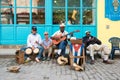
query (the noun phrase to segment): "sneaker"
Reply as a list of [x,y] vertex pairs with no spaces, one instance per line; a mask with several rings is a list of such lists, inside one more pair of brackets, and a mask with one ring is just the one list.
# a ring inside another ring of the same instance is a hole
[[47,61],[50,61],[50,57],[49,58],[48,56]]
[[91,60],[90,64],[94,64],[96,62],[93,60]]
[[26,63],[31,61],[32,60],[28,57],[25,61]]
[[35,58],[36,62],[40,62],[41,61],[37,58]]
[[103,60],[103,63],[107,64],[111,64],[113,63],[107,60]]
[[56,59],[60,56],[58,54],[55,54],[55,59]]
[[45,61],[46,59],[46,57],[42,57],[44,58],[41,60]]

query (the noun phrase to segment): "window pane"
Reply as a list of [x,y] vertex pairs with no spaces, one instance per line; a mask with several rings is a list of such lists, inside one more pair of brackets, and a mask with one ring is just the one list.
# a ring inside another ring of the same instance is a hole
[[80,0],[73,0],[75,1],[71,0],[68,0],[68,7],[80,7]]
[[68,9],[68,22],[69,26],[71,24],[81,24],[79,23],[80,21],[80,15],[79,10],[75,9]]
[[94,18],[95,14],[93,13],[95,13],[93,9],[84,9],[83,12],[83,24],[95,24],[95,19]]
[[29,24],[29,15],[30,11],[29,13],[29,8],[17,8],[17,23],[20,24]]
[[16,0],[16,2],[17,6],[30,7],[30,0]]
[[33,11],[37,10],[37,13],[33,13],[32,16],[32,23],[35,24],[45,24],[45,9],[43,8],[34,8]]
[[9,6],[11,3],[12,5],[14,1],[12,0],[0,0],[1,1],[0,5],[1,3],[1,6]]
[[53,0],[53,6],[56,7],[65,7],[65,0]]
[[17,8],[16,13],[29,13],[30,12],[30,8]]
[[95,0],[83,0],[83,6],[86,7],[94,7],[95,5]]
[[2,24],[13,24],[14,20],[13,21],[14,17],[12,8],[1,8],[1,19],[0,20]]
[[34,7],[38,7],[39,6],[44,7],[45,5],[45,0],[32,0],[32,6]]
[[53,24],[58,24],[65,21],[65,9],[53,9]]

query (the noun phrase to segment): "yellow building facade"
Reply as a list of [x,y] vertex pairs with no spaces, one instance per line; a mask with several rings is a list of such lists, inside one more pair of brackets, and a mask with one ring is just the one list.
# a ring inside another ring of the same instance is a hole
[[98,7],[97,12],[97,20],[98,18],[97,23],[97,32],[98,38],[104,43],[102,44],[106,44],[110,46],[111,46],[109,42],[108,43],[109,38],[114,37],[120,37],[120,29],[119,31],[120,27],[119,29],[120,23],[120,21],[114,21],[110,20],[107,18],[105,18],[105,0],[98,0],[97,6],[98,4],[97,9]]

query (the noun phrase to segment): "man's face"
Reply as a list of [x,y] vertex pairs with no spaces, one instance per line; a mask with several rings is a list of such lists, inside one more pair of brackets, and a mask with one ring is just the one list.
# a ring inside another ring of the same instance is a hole
[[33,30],[32,29],[32,33],[35,35],[37,31]]
[[46,37],[44,38],[48,38],[48,33],[47,33],[43,35]]
[[90,36],[90,33],[88,32],[87,31],[86,36]]
[[63,32],[64,32],[64,27],[60,27],[60,31]]

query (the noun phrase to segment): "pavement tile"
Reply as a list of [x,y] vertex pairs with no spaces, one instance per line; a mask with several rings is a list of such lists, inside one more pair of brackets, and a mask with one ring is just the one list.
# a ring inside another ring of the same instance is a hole
[[[120,62],[119,59],[115,59],[114,62],[115,62],[114,64],[110,64],[106,65],[107,64],[102,63],[102,59],[97,59],[94,65],[92,65],[88,63],[86,63],[85,70],[86,71],[77,71],[71,70],[69,65],[61,66],[57,65],[59,64],[53,63],[53,60],[49,61],[45,61],[41,63],[37,63],[34,61],[32,61],[28,63],[22,64],[20,65],[16,63],[15,58],[0,58],[0,80],[120,80],[120,71],[118,66],[120,66]],[[12,65],[17,65],[21,67],[20,72],[18,73],[12,73],[7,70],[7,68],[10,66],[14,66]]]

